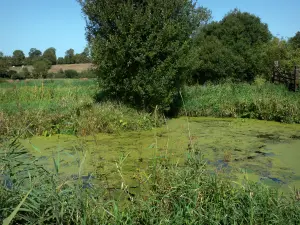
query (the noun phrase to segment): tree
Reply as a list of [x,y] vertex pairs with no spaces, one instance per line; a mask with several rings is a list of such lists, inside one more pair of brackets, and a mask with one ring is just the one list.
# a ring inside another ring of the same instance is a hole
[[65,53],[65,63],[68,64],[74,64],[75,62],[75,53],[74,49],[70,48],[72,49],[67,50]]
[[187,78],[184,76],[186,56],[190,46],[191,37],[201,24],[203,16],[198,13],[200,12],[208,14],[208,10],[198,10],[192,0],[146,0],[142,1],[138,0],[126,0],[122,1],[102,0],[81,0],[80,2],[84,13],[87,18],[87,38],[92,48],[92,54],[94,62],[98,68],[99,74],[99,82],[104,90],[110,97],[119,99],[136,106],[147,109],[153,109],[158,105],[163,109],[167,109],[182,86]]
[[35,48],[31,48],[28,54],[29,56],[29,58],[37,58],[41,56],[42,56],[42,52],[39,50]]
[[300,31],[296,33],[294,37],[290,38],[289,43],[291,43],[294,49],[295,48],[300,48]]
[[[265,65],[264,56],[264,46],[273,38],[268,28],[267,24],[261,22],[260,18],[252,14],[235,9],[229,13],[219,22],[214,22],[205,27],[203,31],[206,37],[212,36],[217,38],[222,43],[224,47],[229,49],[235,56],[241,58],[238,60],[246,63],[240,64],[240,68],[230,69],[233,71],[239,71],[239,74],[228,74],[228,76],[235,76],[239,80],[248,81],[252,81],[256,75],[260,75],[268,72],[268,66]],[[237,67],[228,61],[231,65]]]
[[245,63],[243,59],[234,53],[231,49],[227,47],[219,40],[214,36],[203,37],[198,36],[194,43],[189,54],[190,62],[189,69],[190,67],[190,83],[197,83],[204,84],[207,80],[212,81],[216,81],[230,77],[234,79],[238,79],[240,75],[244,72],[243,69],[245,67]]
[[43,58],[49,61],[50,61],[51,65],[55,65],[57,61],[56,53],[56,49],[52,47],[47,49],[46,49],[43,54]]
[[3,57],[1,58],[0,59],[0,77],[7,78],[8,76],[9,65],[7,60]]
[[51,62],[47,60],[43,59],[41,60],[35,61],[33,65],[33,69],[32,74],[35,79],[40,78],[46,78],[48,73],[48,71],[51,67]]
[[4,57],[4,53],[0,51],[0,59]]
[[25,53],[24,55],[23,51],[19,50],[15,50],[13,53],[13,57],[12,58],[14,67],[15,66],[22,66],[24,63],[25,57]]
[[65,59],[63,57],[59,57],[57,60],[57,64],[65,64]]

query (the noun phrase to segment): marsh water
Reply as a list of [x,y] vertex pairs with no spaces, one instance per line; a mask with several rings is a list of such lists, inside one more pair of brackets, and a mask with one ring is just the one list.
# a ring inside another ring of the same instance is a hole
[[155,157],[168,156],[175,163],[182,164],[188,151],[188,145],[191,139],[196,149],[201,152],[208,169],[214,172],[225,174],[233,181],[240,182],[246,179],[272,186],[278,187],[284,191],[300,187],[300,125],[284,124],[273,122],[243,119],[190,118],[184,118],[170,119],[165,126],[148,131],[136,132],[129,132],[117,134],[98,134],[93,136],[79,137],[68,135],[56,135],[49,137],[33,137],[22,141],[23,146],[30,150],[30,154],[38,157],[40,163],[53,169],[53,158],[59,163],[60,171],[63,175],[75,178],[79,174],[84,179],[92,180],[91,185],[103,182],[110,187],[119,187],[122,180],[131,187],[135,187],[148,177],[147,169]]

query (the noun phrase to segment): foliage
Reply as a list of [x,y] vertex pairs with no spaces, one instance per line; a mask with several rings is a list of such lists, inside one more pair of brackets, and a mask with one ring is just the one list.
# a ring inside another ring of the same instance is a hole
[[65,70],[64,73],[66,78],[75,78],[79,76],[77,75],[79,75],[77,71],[73,70]]
[[194,60],[199,62],[195,62],[192,74],[195,81],[200,80],[214,80],[226,77],[242,81],[253,81],[255,76],[269,73],[268,67],[265,65],[264,50],[264,46],[270,41],[272,37],[267,25],[261,22],[260,18],[254,15],[235,9],[229,13],[219,22],[213,22],[204,27],[194,38],[194,44],[191,49]]
[[25,57],[25,53],[24,55],[23,51],[19,50],[15,50],[13,53],[12,61],[14,66],[22,66],[24,63]]
[[0,58],[0,77],[4,78],[7,77],[8,77],[8,73],[9,67],[8,61],[4,58]]
[[[267,82],[265,83],[256,79],[256,84],[238,83],[231,83],[231,82],[216,84],[218,85],[207,84],[203,86],[186,87],[184,95],[185,106],[188,116],[204,116],[227,117],[235,117],[249,118],[282,122],[289,123],[300,123],[300,97],[298,92],[294,93],[289,91],[284,87],[280,85],[271,84]],[[180,115],[185,115],[185,111],[181,109]]]
[[289,39],[290,44],[294,47],[292,48],[299,49],[300,47],[300,31],[298,31],[295,35],[295,36]]
[[35,48],[31,48],[28,54],[29,56],[29,58],[37,58],[42,56],[42,52],[39,50]]
[[158,105],[163,109],[167,109],[180,88],[185,81],[184,73],[186,57],[189,47],[190,37],[199,26],[202,21],[203,15],[209,14],[207,10],[196,8],[192,1],[180,0],[169,0],[165,1],[149,0],[144,2],[138,1],[126,1],[120,2],[116,1],[104,0],[99,1],[93,0],[88,1],[80,1],[84,12],[88,19],[87,30],[87,37],[92,47],[93,62],[98,66],[99,74],[99,82],[106,93],[112,97],[142,108],[153,109]]
[[198,35],[195,40],[189,54],[190,62],[189,68],[191,76],[189,79],[189,83],[198,83],[202,84],[208,81],[214,81],[230,77],[234,79],[239,80],[239,75],[243,73],[244,71],[245,62],[243,58],[235,54],[231,49],[226,46],[219,40],[214,36],[210,36],[206,37]]
[[48,60],[51,64],[52,65],[56,65],[57,58],[56,55],[56,49],[52,47],[47,49],[46,49],[43,54],[43,59]]
[[21,74],[23,75],[25,79],[33,78],[32,77],[32,76],[30,72],[27,67],[23,67],[25,68],[22,68]]
[[[22,208],[12,217],[14,224],[181,224],[298,224],[300,220],[300,205],[292,192],[290,196],[280,194],[276,189],[272,189],[257,183],[253,183],[246,180],[241,184],[234,184],[219,174],[213,174],[205,168],[200,152],[195,148],[188,152],[183,165],[173,164],[168,160],[168,155],[161,157],[157,156],[149,162],[147,172],[147,181],[143,186],[147,192],[131,197],[132,201],[128,203],[121,202],[120,199],[125,199],[128,195],[125,188],[121,189],[120,198],[113,197],[110,191],[105,189],[105,185],[94,188],[84,188],[84,182],[80,179],[75,180],[60,175],[61,165],[59,159],[59,153],[53,156],[54,170],[50,170],[38,164],[38,159],[31,155],[15,141],[10,144],[5,143],[0,148],[0,159],[1,167],[0,176],[4,178],[4,185],[0,186],[0,199],[2,206],[0,210],[0,217],[5,218],[18,209],[17,205],[22,201]],[[79,165],[77,175],[81,176],[81,169]],[[76,147],[74,151],[81,151]],[[118,166],[123,164],[117,163]]]
[[40,60],[42,56],[42,52],[39,50],[35,48],[31,48],[28,54],[29,55],[26,59],[25,61],[26,63],[24,64],[28,65],[32,65],[35,61]]
[[91,69],[85,71],[82,71],[80,74],[79,72],[79,77],[82,78],[97,78],[97,74],[95,70]]
[[[0,136],[5,135],[9,136],[18,135],[20,131],[24,131],[24,136],[38,135],[42,135],[46,130],[48,134],[73,134],[84,135],[102,132],[107,133],[115,133],[120,131],[141,130],[147,130],[152,128],[155,124],[154,115],[142,111],[138,111],[116,102],[103,101],[99,104],[94,97],[98,91],[98,87],[94,80],[89,80],[61,79],[59,80],[43,80],[21,81],[17,83],[0,83]],[[126,121],[126,126],[121,125],[120,120]],[[162,121],[158,121],[156,125],[160,125]]]
[[57,62],[57,64],[65,64],[65,59],[62,57],[58,57]]
[[300,48],[298,49],[294,49],[292,45],[288,42],[284,40],[281,40],[277,38],[274,38],[266,45],[265,50],[266,66],[268,66],[269,70],[268,76],[266,76],[266,77],[269,81],[271,77],[274,64],[274,61],[279,61],[279,65],[282,70],[287,71],[293,71],[295,66],[300,64]]
[[75,53],[74,49],[70,49],[65,52],[65,56],[64,60],[66,64],[74,64],[75,62]]
[[9,78],[12,79],[16,76],[17,76],[17,71],[13,70],[9,70],[8,73],[7,73]]
[[48,69],[49,70],[51,66],[51,62],[47,60],[43,59],[41,60],[35,61],[33,65],[33,69],[32,74],[33,78],[37,79],[38,78],[46,78],[48,73]]

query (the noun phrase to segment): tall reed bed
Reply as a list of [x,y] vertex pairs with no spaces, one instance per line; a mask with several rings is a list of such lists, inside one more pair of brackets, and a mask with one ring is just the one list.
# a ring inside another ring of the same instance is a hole
[[[300,123],[300,93],[289,92],[284,86],[267,83],[256,84],[240,83],[234,83],[228,82],[215,85],[209,84],[202,86],[185,87],[184,97],[186,105],[186,109],[189,116],[204,116],[227,117],[240,117],[274,121],[290,123]],[[186,113],[182,110],[179,115],[183,115]]]

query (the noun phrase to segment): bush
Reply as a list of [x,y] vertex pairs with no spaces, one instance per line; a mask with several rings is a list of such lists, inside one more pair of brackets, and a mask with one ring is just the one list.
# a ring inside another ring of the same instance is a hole
[[38,60],[33,63],[33,70],[32,74],[35,79],[40,78],[46,78],[48,74],[48,71],[51,67],[51,62],[47,60],[43,59],[42,60]]
[[14,77],[18,76],[17,75],[17,71],[13,70],[9,70],[8,73],[7,73],[9,78],[14,79]]
[[96,71],[89,69],[90,70],[83,71],[80,73],[79,74],[79,78],[97,78],[97,76]]
[[22,71],[20,72],[20,76],[24,77],[25,79],[32,78],[32,76],[30,72],[27,67],[22,68]]
[[22,80],[26,79],[25,75],[22,73],[17,73],[13,75],[12,75],[11,79],[18,80],[16,79],[21,80]]
[[79,74],[78,73],[77,71],[73,70],[65,70],[64,73],[66,78],[77,78]]
[[99,74],[99,82],[104,90],[113,98],[117,98],[140,108],[153,109],[158,105],[163,109],[167,109],[177,93],[185,81],[184,72],[185,68],[186,54],[189,48],[190,37],[201,22],[209,17],[209,13],[205,10],[196,9],[192,0],[167,0],[163,1],[151,0],[147,1],[147,4],[142,1],[123,1],[99,0],[96,5],[94,1],[81,1],[83,12],[87,15],[89,23],[87,27],[87,36],[91,43],[93,59],[94,63],[98,66]]

